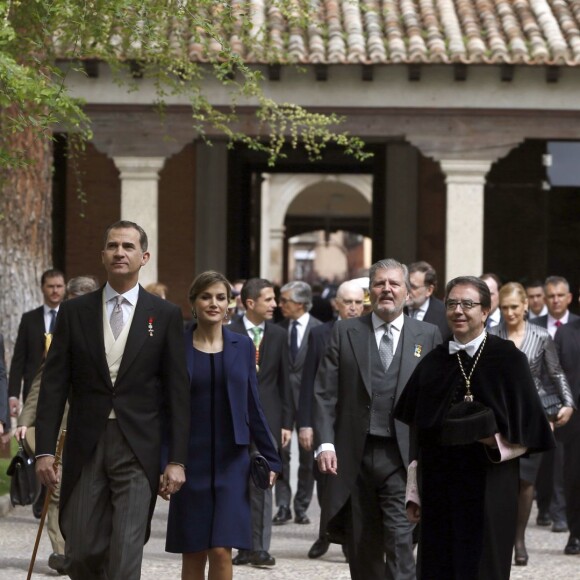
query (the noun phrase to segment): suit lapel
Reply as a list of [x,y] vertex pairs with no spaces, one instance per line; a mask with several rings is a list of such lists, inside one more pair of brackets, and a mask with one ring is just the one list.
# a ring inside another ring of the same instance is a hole
[[116,386],[119,384],[123,376],[132,363],[145,342],[149,337],[147,330],[147,325],[148,317],[152,315],[154,308],[153,304],[149,295],[140,286],[139,294],[127,340],[116,382]]
[[96,366],[106,382],[111,389],[113,388],[106,358],[104,343],[102,302],[103,298],[103,288],[89,295],[85,307],[79,312],[81,326],[85,336],[92,357]]
[[376,349],[376,344],[370,314],[358,319],[359,324],[355,327],[349,328],[347,331],[355,359],[359,367],[360,373],[365,387],[370,396],[372,396],[370,355],[372,347]]
[[396,396],[397,400],[416,366],[421,359],[422,353],[422,339],[423,333],[416,321],[410,318],[406,317],[403,325],[401,358],[401,364],[399,374],[398,386]]

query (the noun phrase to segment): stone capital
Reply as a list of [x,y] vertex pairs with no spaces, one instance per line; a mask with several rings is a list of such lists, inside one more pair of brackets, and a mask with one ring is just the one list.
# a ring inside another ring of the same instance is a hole
[[446,177],[447,184],[485,185],[486,176],[490,169],[493,161],[488,159],[484,160],[458,159],[442,159],[440,163],[441,168]]
[[121,180],[159,180],[159,171],[163,168],[165,161],[165,157],[133,156],[114,156],[113,160],[117,168],[120,172],[120,176]]

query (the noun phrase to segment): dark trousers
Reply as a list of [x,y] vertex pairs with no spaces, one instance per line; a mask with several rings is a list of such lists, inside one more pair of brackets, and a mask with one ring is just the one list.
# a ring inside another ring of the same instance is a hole
[[562,442],[557,440],[555,448],[547,452],[543,453],[536,481],[536,495],[538,510],[545,513],[549,513],[552,520],[556,522],[566,522],[566,500],[564,490],[564,480],[563,465],[564,447]]
[[568,524],[571,536],[580,538],[580,432],[580,418],[576,410],[568,424],[562,428],[566,430],[563,444],[564,446],[564,474],[566,501],[566,511]]
[[[313,452],[305,450],[299,445],[299,463],[297,488],[293,503],[295,514],[305,514],[311,502],[314,487],[313,462]],[[282,466],[282,477],[276,482],[275,491],[276,506],[290,506],[292,492],[290,484],[290,444],[281,450]]]
[[115,420],[109,420],[92,458],[83,468],[79,479],[61,515],[62,532],[66,539],[65,549],[72,566],[66,571],[73,580],[139,580],[141,576],[141,565],[151,499],[151,489],[147,478]]
[[348,532],[349,566],[352,580],[415,580],[416,574],[412,539],[413,525],[407,520],[405,507],[406,471],[395,439],[369,436],[366,442],[361,469],[351,496],[352,528]]
[[272,489],[263,490],[255,486],[252,479],[250,477],[249,489],[250,487],[250,500],[252,527],[252,549],[255,551],[270,551],[272,524],[272,496],[273,494]]

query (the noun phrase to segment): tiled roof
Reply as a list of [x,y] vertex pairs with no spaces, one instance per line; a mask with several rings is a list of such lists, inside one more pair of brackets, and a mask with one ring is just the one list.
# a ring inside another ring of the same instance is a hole
[[[315,12],[308,24],[302,25],[287,18],[274,3],[264,0],[232,0],[232,8],[250,15],[253,38],[249,41],[242,40],[235,30],[228,34],[233,47],[247,62],[260,63],[340,64],[455,63],[474,64],[580,65],[580,0],[309,0]],[[207,61],[220,49],[216,42],[205,38],[195,39],[187,31],[172,29],[172,40],[176,51],[187,50],[194,61]]]

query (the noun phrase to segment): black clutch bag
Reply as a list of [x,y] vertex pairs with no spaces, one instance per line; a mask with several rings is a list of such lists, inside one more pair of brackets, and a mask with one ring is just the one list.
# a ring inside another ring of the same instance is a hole
[[21,444],[17,453],[12,459],[7,469],[7,475],[11,477],[10,492],[10,500],[13,506],[19,505],[24,506],[33,504],[37,497],[40,491],[40,486],[35,471],[34,458],[28,455]]
[[559,395],[557,394],[553,394],[551,395],[545,395],[541,396],[541,399],[545,414],[550,422],[555,422],[558,414],[563,405]]
[[258,453],[255,453],[250,459],[250,471],[253,482],[259,489],[265,490],[270,487],[270,472],[271,470],[268,462],[265,457]]
[[465,445],[470,444],[493,435],[498,431],[494,413],[490,408],[476,401],[463,401],[452,406],[446,416],[443,422],[441,432],[441,445]]

